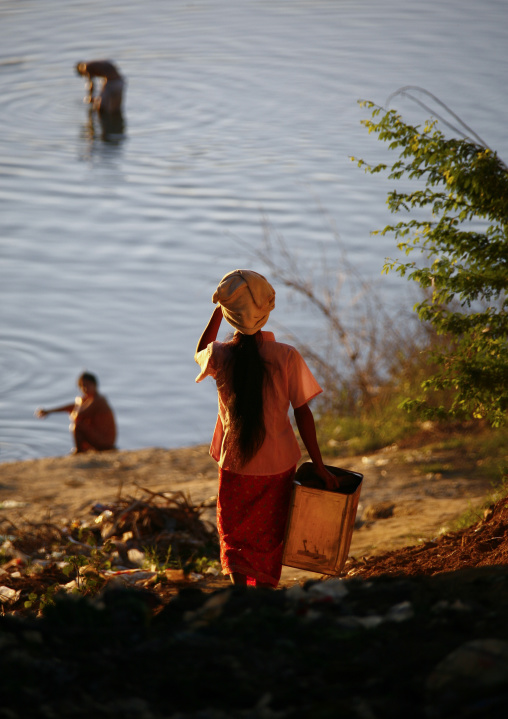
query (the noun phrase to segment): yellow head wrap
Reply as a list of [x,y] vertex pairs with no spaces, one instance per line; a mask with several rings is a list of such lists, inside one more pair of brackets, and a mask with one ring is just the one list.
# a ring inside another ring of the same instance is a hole
[[254,334],[266,324],[270,313],[275,308],[275,291],[265,277],[253,270],[234,270],[223,277],[213,296],[212,301],[221,305],[224,319],[241,333],[250,335]]

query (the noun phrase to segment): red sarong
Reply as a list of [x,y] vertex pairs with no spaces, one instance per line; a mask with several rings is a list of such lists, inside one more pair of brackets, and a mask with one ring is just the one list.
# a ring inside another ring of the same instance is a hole
[[217,524],[220,541],[221,565],[224,574],[241,573],[247,577],[247,584],[255,586],[259,582],[276,587],[280,579],[285,529],[291,496],[293,478],[297,467],[280,474],[259,476],[238,474],[219,467],[219,484],[217,508]]

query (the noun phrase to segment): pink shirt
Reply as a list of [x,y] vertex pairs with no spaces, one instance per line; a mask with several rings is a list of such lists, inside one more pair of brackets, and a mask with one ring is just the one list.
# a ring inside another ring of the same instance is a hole
[[[264,442],[257,454],[245,466],[239,466],[235,458],[234,447],[228,443],[229,416],[222,391],[218,391],[218,415],[210,449],[210,454],[224,469],[249,475],[270,475],[284,472],[296,465],[302,454],[288,415],[289,407],[298,408],[323,391],[320,387],[299,352],[293,347],[287,344],[276,342],[272,332],[261,332],[262,341],[259,346],[261,356],[269,363],[272,381],[264,393],[264,415],[266,434]],[[201,382],[207,375],[215,379],[218,371],[221,367],[228,352],[228,343],[212,342],[206,348],[195,354],[195,359],[201,370],[195,382]]]

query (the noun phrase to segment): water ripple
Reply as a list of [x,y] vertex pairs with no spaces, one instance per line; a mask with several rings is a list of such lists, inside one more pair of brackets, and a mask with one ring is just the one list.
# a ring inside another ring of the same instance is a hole
[[[0,339],[0,458],[66,453],[70,446],[65,417],[44,424],[32,417],[36,405],[72,399],[77,375],[84,367],[97,372],[118,413],[121,447],[182,445],[207,441],[215,418],[216,402],[212,387],[194,386],[193,347],[211,309],[211,295],[218,279],[233,267],[253,265],[269,274],[257,257],[268,224],[309,274],[319,278],[324,256],[332,273],[341,270],[341,246],[366,277],[378,279],[384,259],[394,252],[392,237],[372,239],[370,233],[391,221],[385,203],[389,183],[364,175],[348,159],[353,154],[375,163],[386,161],[385,149],[360,126],[359,96],[382,103],[394,90],[410,82],[426,87],[446,101],[503,155],[508,25],[500,21],[504,3],[427,0],[364,0],[360,3],[329,0],[252,0],[247,3],[212,0],[202,3],[119,0],[43,0],[31,2],[4,0],[0,4],[0,207],[2,211],[0,301],[2,332]],[[77,61],[109,56],[127,77],[123,127],[109,128],[83,104],[85,82],[74,70]],[[304,337],[320,331],[290,294],[278,287],[277,320]],[[398,308],[403,304],[400,279],[383,278],[384,295]]]

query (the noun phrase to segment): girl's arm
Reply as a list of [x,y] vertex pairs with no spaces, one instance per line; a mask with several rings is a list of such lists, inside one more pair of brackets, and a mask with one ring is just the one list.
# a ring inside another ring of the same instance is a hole
[[327,489],[331,490],[339,488],[340,484],[340,480],[325,467],[318,444],[316,434],[314,417],[307,403],[294,409],[294,415],[299,432],[303,442],[312,461],[315,466],[316,472],[324,481]]
[[215,342],[222,319],[222,309],[219,304],[214,310],[208,323],[199,340],[196,350],[198,352],[206,348],[210,342]]

